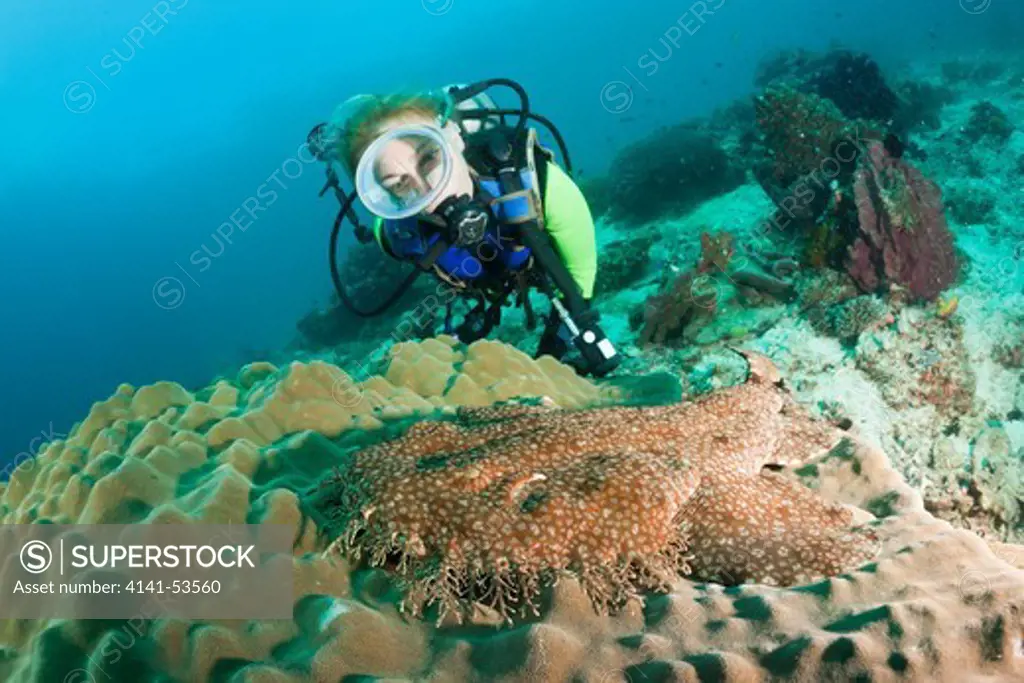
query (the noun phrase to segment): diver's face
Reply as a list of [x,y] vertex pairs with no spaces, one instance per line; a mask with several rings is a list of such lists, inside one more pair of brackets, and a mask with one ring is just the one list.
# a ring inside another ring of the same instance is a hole
[[[388,143],[379,153],[375,167],[375,175],[381,186],[394,196],[412,201],[416,197],[428,194],[435,190],[443,178],[445,150],[430,138],[416,136],[397,138]],[[468,165],[462,153],[465,145],[457,126],[449,121],[443,130],[451,149],[452,174],[446,185],[420,215],[431,214],[447,197],[474,193]],[[408,115],[394,119],[378,131],[382,134],[401,126],[430,124],[436,125],[435,121],[426,117]]]
[[381,186],[391,194],[398,197],[411,199],[428,194],[442,180],[443,170],[443,152],[436,143],[426,138],[398,138],[388,143],[381,151],[375,169],[375,173]]

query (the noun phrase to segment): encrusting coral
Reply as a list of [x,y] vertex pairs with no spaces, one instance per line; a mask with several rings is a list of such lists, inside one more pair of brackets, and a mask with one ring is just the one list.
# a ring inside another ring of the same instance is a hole
[[618,607],[645,590],[667,590],[680,573],[729,584],[750,580],[770,585],[790,585],[834,575],[870,560],[878,550],[869,530],[852,528],[850,511],[762,468],[767,465],[795,465],[828,451],[840,441],[840,432],[829,423],[810,420],[789,397],[774,366],[764,357],[749,354],[751,376],[744,384],[689,402],[657,407],[609,407],[570,411],[538,406],[462,410],[455,422],[420,422],[401,438],[354,453],[323,486],[317,504],[338,539],[336,545],[346,556],[368,556],[371,565],[393,567],[409,587],[408,607],[417,615],[426,604],[440,603],[440,616],[470,614],[473,603],[482,602],[510,619],[513,610],[535,612],[541,581],[565,573],[575,576],[600,613]]

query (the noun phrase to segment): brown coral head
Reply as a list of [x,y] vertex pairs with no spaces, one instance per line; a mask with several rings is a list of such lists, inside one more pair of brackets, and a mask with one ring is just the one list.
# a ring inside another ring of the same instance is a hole
[[714,269],[724,272],[735,253],[734,238],[732,234],[726,231],[711,233],[705,231],[700,234],[702,253],[698,271],[703,272]]

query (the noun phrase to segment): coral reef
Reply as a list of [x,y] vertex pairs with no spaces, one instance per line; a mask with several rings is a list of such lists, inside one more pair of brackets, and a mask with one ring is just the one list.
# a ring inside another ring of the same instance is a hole
[[[875,139],[879,132],[847,121],[829,101],[789,88],[774,88],[758,99],[759,122],[765,147],[765,161],[755,173],[765,191],[778,208],[766,228],[777,240],[788,235],[789,248],[796,246],[806,264],[817,269],[829,267],[846,269],[864,292],[875,293],[894,285],[905,288],[913,299],[926,300],[934,298],[958,276],[959,265],[939,188],[901,157],[902,145],[890,135],[884,143]],[[850,147],[846,153],[839,153],[843,146]]]
[[695,123],[684,123],[662,129],[618,152],[611,165],[614,170],[613,182],[609,188],[606,203],[609,207],[607,214],[609,219],[640,223],[668,215],[676,215],[692,209],[701,202],[734,189],[744,182],[744,172],[734,164],[722,149],[718,140]]
[[955,92],[942,84],[936,84],[926,81],[908,80],[897,84],[896,91],[902,103],[895,117],[893,128],[905,134],[919,130],[937,131],[942,127],[941,114],[944,107],[955,100]]
[[989,140],[998,144],[1005,144],[1015,129],[1005,113],[991,102],[987,101],[980,101],[972,107],[970,120],[963,130],[963,137],[969,141],[976,143],[983,140]]
[[871,121],[880,126],[906,130],[898,123],[912,118],[915,105],[922,104],[927,97],[914,101],[893,90],[889,85],[878,63],[867,53],[838,48],[821,53],[804,50],[784,50],[760,62],[753,84],[760,90],[783,86],[830,100],[847,119]]
[[830,222],[827,212],[838,213],[838,205],[844,205],[842,188],[848,185],[863,143],[879,137],[879,133],[859,123],[847,121],[831,100],[780,85],[768,90],[756,100],[761,158],[754,167],[753,175],[777,208],[773,217],[765,223],[765,230],[773,229],[777,235],[810,242],[804,249],[818,266],[829,261],[825,251],[830,243],[829,232],[815,234],[814,230]]
[[[798,180],[820,168],[825,160],[832,156],[837,145],[845,140],[857,142],[860,138],[834,103],[816,95],[801,92],[793,88],[781,86],[769,89],[755,99],[757,122],[766,156],[765,167],[755,170],[755,175],[765,188],[788,188]],[[768,191],[770,197],[778,192]]]
[[876,296],[865,295],[856,297],[821,310],[819,315],[810,314],[809,317],[813,325],[822,332],[848,343],[854,342],[862,333],[892,320],[887,305]]
[[941,192],[936,184],[928,180],[915,168],[901,159],[891,156],[883,145],[872,142],[857,171],[854,189],[858,213],[858,235],[849,248],[848,272],[866,292],[873,292],[893,284],[906,288],[918,300],[932,299],[953,282],[958,273],[958,264],[951,233],[945,219]]
[[696,271],[687,271],[678,274],[669,285],[647,299],[642,308],[638,309],[632,320],[634,328],[641,327],[638,343],[641,347],[649,345],[663,345],[680,339],[685,328],[694,321],[709,318],[715,314],[719,300],[719,288],[712,276]]
[[993,221],[996,216],[996,199],[987,185],[980,183],[975,183],[965,186],[962,182],[948,187],[944,194],[944,203],[948,210],[951,217],[959,224],[968,225],[985,224]]
[[[711,321],[724,301],[735,300],[747,306],[771,305],[792,301],[796,293],[794,276],[799,269],[799,263],[784,253],[748,247],[738,251],[735,237],[727,231],[709,232],[701,232],[701,254],[695,267],[687,270],[672,268],[672,278],[646,300],[642,307],[636,309],[631,319],[633,330],[640,328],[639,346],[678,345],[685,341],[694,341],[693,334],[698,332],[695,323]],[[737,338],[742,327],[736,326],[724,331],[728,337]]]
[[[267,523],[285,525],[294,532],[295,620],[268,622],[197,622],[166,618],[131,621],[3,622],[1,677],[14,683],[84,680],[246,681],[499,680],[515,683],[664,679],[741,681],[783,679],[808,681],[886,679],[917,681],[1010,680],[1024,675],[1024,663],[1017,652],[1024,611],[1024,547],[987,543],[926,513],[919,494],[892,470],[884,453],[854,435],[817,462],[764,477],[763,485],[805,491],[851,506],[882,544],[877,560],[844,574],[788,588],[751,584],[729,587],[677,578],[663,595],[647,595],[612,615],[596,614],[579,580],[566,576],[546,592],[538,615],[513,629],[494,629],[501,618],[482,609],[465,626],[437,626],[399,613],[401,594],[388,571],[360,568],[326,550],[316,523],[305,515],[298,494],[347,457],[346,438],[377,431],[383,415],[409,416],[450,405],[485,405],[519,396],[548,396],[561,408],[588,407],[602,392],[558,363],[536,362],[503,345],[481,342],[463,350],[442,339],[407,345],[373,376],[353,387],[349,373],[323,363],[247,366],[238,376],[192,392],[170,382],[138,387],[125,386],[94,407],[68,438],[51,442],[0,487],[3,522]],[[759,506],[751,506],[750,529],[763,528]],[[766,562],[739,556],[732,560],[763,569]],[[706,440],[720,428],[704,424]],[[693,529],[694,540],[712,531]],[[728,446],[711,440],[717,453]]]
[[843,50],[833,54],[828,65],[818,70],[809,80],[810,87],[820,96],[832,100],[847,119],[861,119],[888,122],[896,115],[900,102],[897,96],[889,87],[878,64],[869,55]]
[[719,303],[720,294],[719,285],[714,278],[714,274],[725,272],[735,252],[734,237],[727,232],[711,233],[704,231],[701,235],[701,256],[695,269],[680,272],[672,267],[673,277],[659,292],[649,297],[633,318],[634,328],[642,326],[639,341],[639,346],[660,345],[678,340],[687,326],[695,320],[713,316]]
[[668,589],[680,573],[718,582],[790,585],[833,575],[872,559],[877,549],[869,532],[852,530],[850,513],[763,469],[765,465],[801,464],[837,444],[841,434],[827,423],[814,423],[778,388],[778,371],[764,357],[752,356],[750,382],[694,401],[669,406],[565,411],[521,406],[460,411],[456,422],[421,422],[400,439],[353,454],[325,484],[317,501],[344,555],[370,558],[371,565],[395,567],[409,587],[409,608],[418,615],[425,604],[440,603],[440,615],[470,616],[474,602],[482,601],[511,622],[515,600],[521,616],[536,615],[541,580],[567,574],[577,579],[600,613],[621,606],[644,590]]
[[903,311],[898,325],[875,343],[862,345],[857,348],[856,365],[875,381],[887,403],[893,410],[903,410],[912,407],[932,406],[940,419],[933,419],[935,428],[955,428],[956,423],[973,413],[977,379],[969,363],[963,337],[963,328],[955,316],[947,320],[937,317],[924,318],[919,310],[909,309]]
[[605,296],[622,290],[645,276],[651,260],[651,249],[661,238],[660,233],[651,232],[647,233],[638,232],[625,239],[617,240],[602,246],[598,256],[598,270],[594,290],[595,297]]

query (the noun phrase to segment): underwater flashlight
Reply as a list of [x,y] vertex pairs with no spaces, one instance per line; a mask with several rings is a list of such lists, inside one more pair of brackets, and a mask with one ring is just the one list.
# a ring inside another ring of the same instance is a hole
[[568,330],[573,336],[572,340],[586,362],[586,366],[590,373],[597,377],[602,377],[616,368],[621,362],[621,356],[607,336],[596,323],[584,324],[581,327],[579,318],[574,318],[557,297],[551,297],[552,304]]

